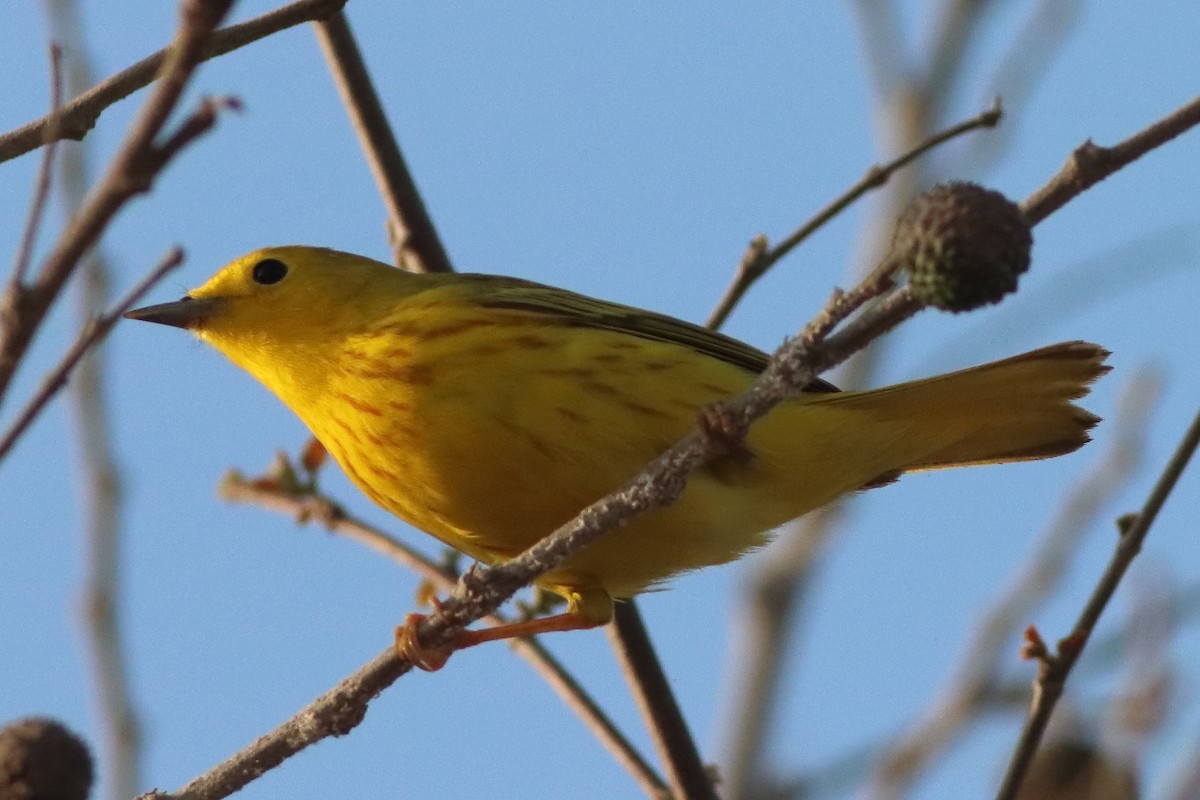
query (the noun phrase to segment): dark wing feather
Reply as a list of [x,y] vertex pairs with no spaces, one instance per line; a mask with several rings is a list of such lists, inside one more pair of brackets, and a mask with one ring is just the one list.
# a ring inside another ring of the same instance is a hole
[[[648,340],[681,345],[756,374],[765,370],[769,359],[767,354],[732,337],[665,315],[601,300],[532,282],[506,277],[482,275],[458,275],[459,279],[466,278],[478,291],[472,293],[472,301],[485,308],[510,310],[553,317],[556,323],[618,332]],[[837,388],[824,380],[815,379],[804,391],[835,392]]]

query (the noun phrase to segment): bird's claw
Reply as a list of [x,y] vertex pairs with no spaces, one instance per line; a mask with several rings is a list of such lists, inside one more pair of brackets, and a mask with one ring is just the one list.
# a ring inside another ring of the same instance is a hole
[[406,616],[405,621],[395,630],[395,647],[399,656],[414,666],[424,671],[433,672],[440,670],[445,664],[455,648],[449,646],[437,647],[429,647],[420,642],[417,632],[418,626],[426,619],[425,615],[413,613]]

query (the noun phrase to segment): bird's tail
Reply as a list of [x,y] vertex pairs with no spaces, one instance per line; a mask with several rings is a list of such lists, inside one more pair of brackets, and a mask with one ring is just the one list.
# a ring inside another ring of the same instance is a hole
[[886,429],[889,421],[901,426],[919,418],[940,429],[943,435],[929,438],[939,442],[932,450],[913,455],[911,460],[900,466],[899,472],[1048,458],[1072,452],[1090,440],[1088,432],[1100,419],[1070,402],[1086,394],[1090,383],[1110,369],[1103,362],[1110,353],[1097,345],[1076,341],[1062,343],[969,369],[871,391],[824,395],[813,403],[861,413]]

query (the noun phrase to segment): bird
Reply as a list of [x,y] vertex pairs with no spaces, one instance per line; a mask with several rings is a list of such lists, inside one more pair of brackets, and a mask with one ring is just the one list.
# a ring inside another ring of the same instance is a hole
[[[747,389],[768,365],[767,354],[734,338],[678,319],[511,277],[460,273],[416,274],[361,256],[307,245],[262,248],[234,260],[180,300],[132,310],[125,317],[186,329],[257,379],[303,421],[360,490],[385,510],[481,563],[496,564],[511,559],[623,484],[694,427],[706,409]],[[675,575],[731,561],[769,542],[773,529],[849,493],[889,483],[906,472],[1049,458],[1069,453],[1085,444],[1098,417],[1074,404],[1106,370],[1107,351],[1096,344],[1073,340],[952,373],[866,391],[841,391],[819,378],[776,407],[750,429],[743,446],[698,468],[675,504],[648,512],[600,538],[535,582],[566,600],[565,612],[490,629],[461,631],[449,650],[507,637],[594,627],[611,621],[615,602],[660,587]],[[398,636],[402,651],[417,652],[412,614]]]

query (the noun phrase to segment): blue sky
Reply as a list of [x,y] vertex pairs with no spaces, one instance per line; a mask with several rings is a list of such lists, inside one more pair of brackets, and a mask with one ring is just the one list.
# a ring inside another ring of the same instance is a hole
[[[881,159],[860,41],[848,6],[834,3],[668,4],[402,4],[353,1],[348,16],[444,242],[460,270],[512,274],[700,321],[720,295],[748,240],[762,231],[777,240]],[[214,497],[218,477],[231,466],[253,473],[306,439],[302,425],[253,380],[179,332],[122,323],[108,343],[108,392],[124,486],[124,626],[136,696],[147,730],[145,787],[175,788],[277,724],[381,650],[413,602],[418,579],[360,547],[258,509],[227,506]],[[820,572],[778,710],[769,760],[784,775],[820,765],[911,720],[946,677],[981,606],[1003,588],[1064,495],[1110,444],[1110,427],[1100,426],[1094,446],[1054,462],[914,476],[863,498]],[[1076,338],[1111,348],[1114,370],[1086,401],[1090,409],[1110,417],[1122,382],[1143,365],[1159,369],[1165,381],[1141,471],[1111,503],[1070,569],[1060,595],[1033,618],[1049,639],[1065,633],[1110,553],[1113,516],[1138,506],[1195,411],[1200,379],[1196,364],[1200,134],[1193,132],[1108,180],[1036,229],[1033,268],[1018,294],[997,308],[960,317],[926,313],[893,336],[876,383],[906,379]],[[125,288],[178,243],[188,260],[152,294],[155,301],[173,299],[233,257],[261,245],[306,243],[388,258],[383,209],[309,29],[297,28],[202,66],[189,95],[234,94],[244,102],[117,218],[102,244]],[[248,797],[409,797],[527,796],[635,797],[636,787],[544,685],[502,645],[457,656],[442,673],[408,675],[386,692],[352,735],[314,747],[244,790]],[[0,687],[0,718],[53,714],[93,740],[99,734],[78,612],[82,552],[78,446],[68,403],[54,404],[0,469]],[[1130,134],[1197,94],[1199,6],[1159,1],[1089,4],[1031,94],[1009,110],[1006,157],[985,173],[972,172],[954,145],[937,161],[1020,199],[1041,184],[1086,137],[1104,145]],[[730,646],[736,596],[764,551],[747,562],[686,577],[641,605],[706,758],[720,758],[726,691],[739,666]],[[750,293],[725,330],[767,350],[801,327],[851,266],[870,204],[857,207],[813,238]],[[0,34],[0,130],[10,129],[46,111],[46,28],[40,5],[13,3]],[[1189,472],[1166,508],[1136,568],[1143,582],[1185,586],[1197,582],[1200,476]],[[123,5],[141,21],[135,29],[96,1],[82,6],[96,72],[104,77],[162,46],[175,24],[171,5],[138,0]],[[1003,716],[970,737],[917,787],[918,798],[988,796],[1016,735],[1018,719]],[[651,750],[601,632],[556,635],[549,642],[646,752]],[[1190,624],[1173,645],[1180,697],[1149,765],[1148,788],[1159,786],[1171,755],[1196,737],[1200,642]],[[73,301],[66,299],[36,342],[0,418],[7,420],[74,334]],[[0,166],[3,201],[0,252],[14,253],[38,159],[30,155]],[[323,487],[352,510],[436,554],[428,539],[387,517],[330,469]],[[108,160],[145,93],[109,108],[87,140],[94,165]],[[1029,2],[997,8],[973,65],[981,75],[1028,12]],[[952,120],[975,114],[991,101],[985,79],[967,79],[947,112]],[[1078,687],[1086,709],[1115,684],[1104,670]],[[927,4],[904,3],[903,24],[921,43]],[[1123,590],[1101,629],[1121,622],[1129,596]],[[239,3],[237,19],[270,9],[265,2]],[[60,225],[53,216],[38,245],[44,254]]]

